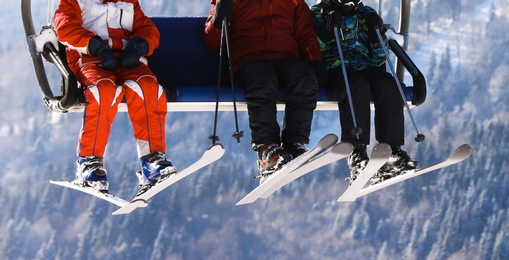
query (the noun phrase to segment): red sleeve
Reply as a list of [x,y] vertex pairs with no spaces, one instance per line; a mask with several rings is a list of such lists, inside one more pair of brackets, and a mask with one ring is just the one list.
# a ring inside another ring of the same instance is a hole
[[297,41],[299,46],[299,50],[303,58],[307,61],[323,61],[323,59],[321,51],[314,28],[314,20],[310,9],[308,5],[302,0],[297,7],[295,14],[295,29]]
[[209,15],[207,19],[205,24],[204,35],[204,40],[207,47],[214,50],[220,48],[221,34],[221,30],[215,27],[211,22],[212,17],[214,14],[215,10],[216,0],[211,0],[211,4],[213,5],[209,13]]
[[146,16],[142,10],[138,1],[137,1],[133,3],[134,5],[134,13],[133,36],[137,36],[141,37],[146,40],[149,44],[149,51],[146,56],[150,56],[153,52],[159,45],[160,39],[160,33],[157,27],[150,18]]
[[[60,0],[59,4],[54,16],[54,24],[58,40],[64,44],[72,46],[77,49],[80,48],[85,48],[85,54],[88,41],[96,34],[83,28],[83,23],[81,15],[81,10],[79,6],[75,0]],[[81,49],[80,52],[84,52]]]

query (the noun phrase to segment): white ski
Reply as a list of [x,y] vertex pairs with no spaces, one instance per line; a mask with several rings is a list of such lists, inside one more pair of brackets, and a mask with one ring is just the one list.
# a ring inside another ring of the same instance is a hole
[[290,173],[285,176],[278,182],[273,185],[264,193],[259,198],[266,198],[284,186],[302,176],[306,174],[322,167],[326,165],[337,161],[346,157],[352,153],[353,149],[353,145],[350,143],[342,142],[335,145],[328,151],[324,154],[318,157],[313,158]]
[[371,156],[368,163],[364,169],[356,178],[343,194],[338,198],[337,202],[346,201],[355,201],[360,190],[369,182],[371,178],[387,161],[390,157],[392,152],[390,145],[384,143],[380,143],[375,146],[372,151]]
[[66,181],[60,181],[50,180],[50,183],[61,186],[84,192],[102,199],[114,204],[120,207],[122,207],[128,203],[129,202],[121,198],[114,196],[113,194],[107,193],[98,192],[98,191],[90,187],[86,186],[81,186],[72,182]]
[[357,198],[364,196],[378,190],[417,176],[420,175],[449,166],[456,164],[468,158],[472,152],[472,148],[469,144],[464,144],[459,147],[452,153],[448,159],[439,163],[420,169],[394,177],[382,182],[365,188],[359,191]]
[[145,207],[148,205],[147,201],[154,196],[171,185],[177,182],[204,167],[218,160],[224,155],[225,151],[224,147],[220,144],[215,144],[208,148],[205,152],[200,159],[185,169],[171,176],[159,183],[158,183],[144,193],[134,198],[129,202],[113,213],[115,215],[127,214],[139,207]]
[[237,203],[236,205],[240,205],[252,203],[265,193],[273,184],[278,182],[284,178],[286,174],[290,173],[309,160],[314,157],[325,151],[337,143],[338,139],[336,135],[332,134],[328,134],[321,139],[318,143],[316,147],[310,150],[289,162],[280,169],[272,174],[262,183]]

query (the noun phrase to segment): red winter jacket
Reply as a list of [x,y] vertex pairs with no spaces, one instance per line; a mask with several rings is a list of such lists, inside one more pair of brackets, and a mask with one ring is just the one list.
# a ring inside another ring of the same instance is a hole
[[93,57],[88,55],[87,50],[87,45],[89,40],[97,34],[115,51],[122,51],[131,37],[136,36],[140,36],[149,42],[149,52],[146,56],[152,55],[154,49],[158,47],[159,43],[160,35],[158,30],[154,23],[145,15],[140,7],[138,0],[128,0],[106,1],[74,0],[60,0],[54,18],[54,23],[58,40],[66,46],[67,56],[71,70],[75,73],[85,64],[98,61],[100,57]]
[[[270,60],[283,58],[296,57],[308,61],[323,61],[322,54],[314,30],[314,21],[308,5],[302,0],[252,0],[244,1],[234,0],[235,4],[229,21],[232,62],[237,70],[245,61],[260,60]],[[221,30],[214,27],[210,21],[215,11],[216,0],[210,1],[213,6],[205,25],[204,36],[206,45],[212,49],[218,49],[220,45]]]

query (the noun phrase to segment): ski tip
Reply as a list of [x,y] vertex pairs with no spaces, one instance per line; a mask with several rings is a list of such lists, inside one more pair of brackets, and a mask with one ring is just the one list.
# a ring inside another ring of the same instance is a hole
[[326,135],[320,140],[319,144],[320,143],[321,143],[325,141],[327,141],[327,143],[337,143],[339,139],[337,135],[332,133],[330,133]]
[[391,146],[385,143],[380,143],[376,145],[373,148],[372,152],[371,157],[384,158],[389,159],[390,156],[392,152]]
[[205,154],[209,154],[211,153],[215,156],[213,157],[221,158],[225,153],[225,149],[223,145],[219,143],[217,143],[208,148]]
[[341,142],[337,144],[331,149],[331,153],[338,154],[343,154],[350,155],[353,151],[354,147],[353,144],[346,142]]
[[472,148],[470,144],[464,144],[460,146],[457,150],[459,150],[471,153],[472,152]]
[[452,154],[450,159],[461,160],[463,160],[469,157],[471,154],[473,150],[470,144],[464,144],[460,146],[459,146],[453,154]]
[[216,143],[212,145],[206,150],[219,149],[224,149],[224,146],[220,143]]

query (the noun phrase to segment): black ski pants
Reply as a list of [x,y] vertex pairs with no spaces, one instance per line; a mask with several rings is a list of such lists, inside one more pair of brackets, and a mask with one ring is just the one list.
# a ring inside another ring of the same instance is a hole
[[[241,87],[245,88],[245,94],[248,111],[251,134],[253,144],[268,144],[272,143],[279,144],[283,143],[288,144],[297,142],[308,145],[313,113],[316,107],[318,88],[317,80],[313,70],[306,62],[296,58],[289,58],[266,61],[251,61],[242,65],[235,75],[236,82]],[[285,112],[282,133],[277,120],[277,103],[281,87],[285,89]]]
[[354,125],[349,102],[346,91],[342,70],[338,68],[329,71],[329,83],[338,90],[338,101],[340,117],[341,131],[341,140],[344,142],[350,142],[354,144],[369,144],[370,140],[370,121],[371,112],[370,99],[374,98],[374,115],[375,137],[378,142],[382,143],[386,143],[392,146],[399,146],[404,144],[404,116],[403,112],[404,104],[394,77],[383,68],[372,67],[361,71],[357,71],[347,68],[347,74],[350,87],[357,125],[363,130],[358,139],[354,132]]

